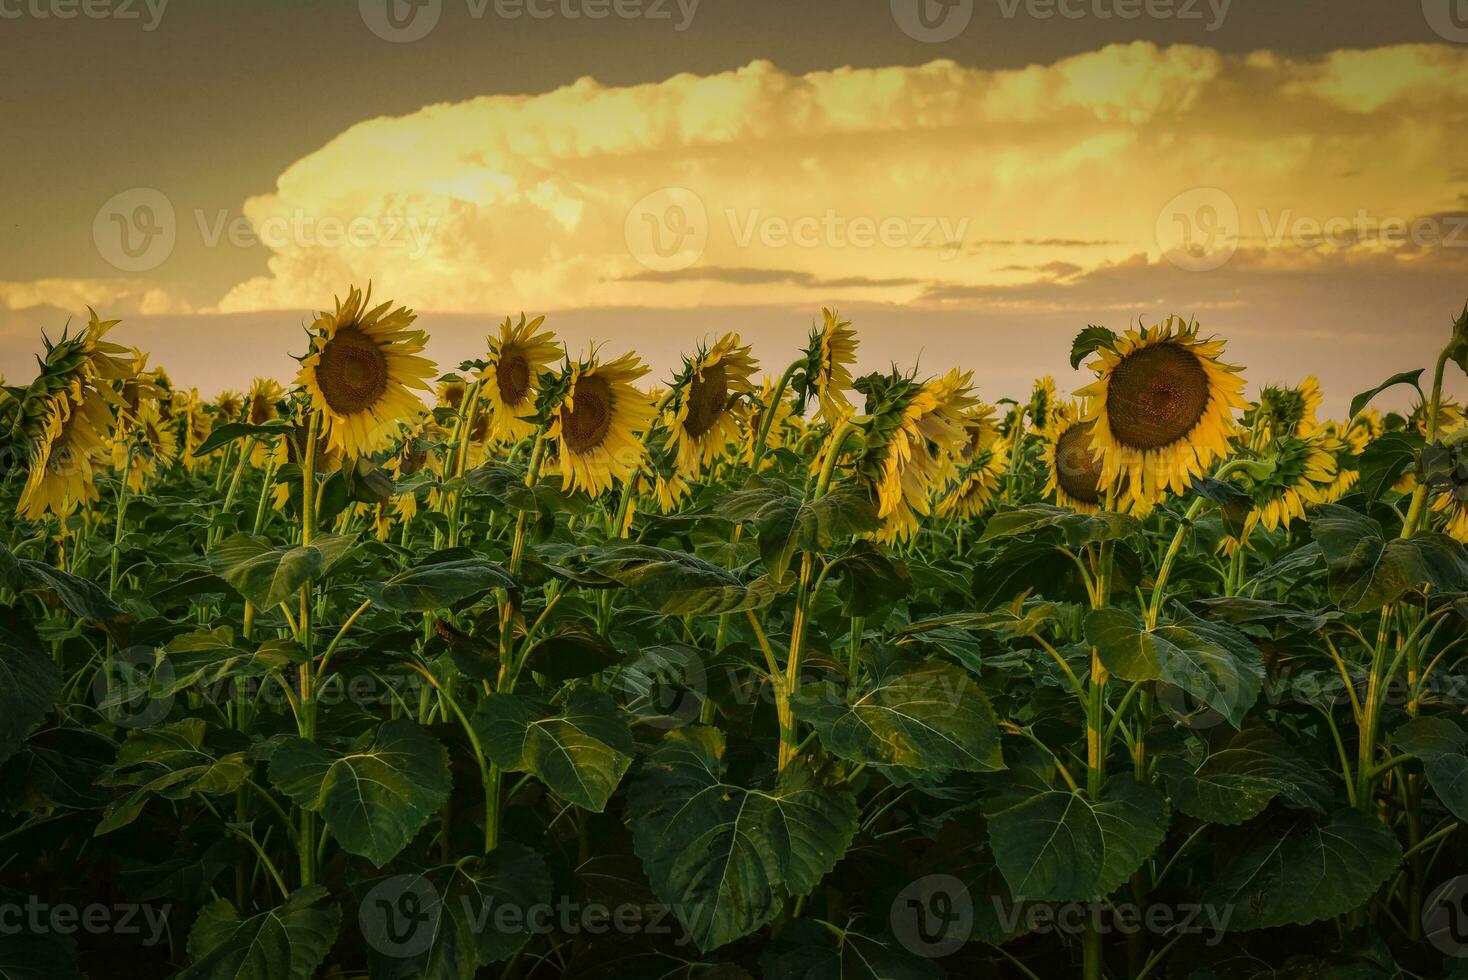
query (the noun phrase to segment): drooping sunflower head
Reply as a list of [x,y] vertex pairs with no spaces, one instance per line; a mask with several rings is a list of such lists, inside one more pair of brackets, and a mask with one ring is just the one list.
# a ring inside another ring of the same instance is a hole
[[1092,440],[1095,421],[1081,421],[1081,406],[1072,402],[1057,405],[1048,427],[1041,433],[1043,438],[1042,459],[1046,474],[1045,495],[1053,494],[1058,505],[1089,514],[1098,512],[1104,503],[1105,489],[1102,483],[1103,464],[1099,453],[1094,450]]
[[1058,403],[1056,386],[1052,377],[1045,376],[1035,381],[1030,400],[1027,405],[1026,409],[1036,430],[1042,431],[1049,427],[1053,410]]
[[[747,466],[754,467],[757,439],[769,412],[774,412],[769,422],[765,445],[767,449],[775,449],[785,445],[787,430],[793,426],[795,408],[789,399],[776,397],[775,383],[767,377],[763,381],[758,392],[751,400],[744,427],[740,459]],[[759,465],[762,471],[775,463],[772,456],[766,454]]]
[[439,406],[459,411],[463,406],[467,390],[467,385],[464,380],[456,375],[447,375],[436,384],[436,393]]
[[220,393],[215,399],[214,406],[219,416],[226,422],[232,422],[237,420],[243,410],[243,397],[238,391],[227,390]]
[[977,403],[964,413],[963,422],[966,435],[966,441],[959,454],[959,461],[965,464],[984,451],[994,449],[1000,438],[999,427],[995,419],[995,408],[991,405]]
[[693,358],[685,358],[683,368],[675,379],[669,405],[669,446],[675,451],[677,472],[687,480],[697,479],[708,466],[725,457],[740,433],[739,411],[742,399],[753,391],[752,377],[758,366],[748,346],[741,345],[738,334],[727,334],[709,348],[700,350]]
[[527,322],[523,313],[518,324],[512,324],[508,316],[501,326],[498,338],[489,338],[487,360],[479,375],[485,382],[482,396],[488,403],[493,438],[506,441],[522,438],[535,432],[535,425],[527,419],[535,414],[540,374],[561,355],[553,332],[540,330],[544,320],[543,315]]
[[256,378],[252,384],[247,396],[248,415],[247,419],[251,424],[260,425],[280,417],[280,404],[284,398],[284,390],[280,383],[271,378]]
[[[1265,452],[1264,458],[1273,463],[1273,471],[1264,477],[1244,476],[1245,492],[1252,498],[1253,506],[1244,521],[1242,543],[1247,544],[1249,534],[1257,526],[1271,532],[1305,515],[1307,507],[1329,502],[1338,486],[1339,470],[1332,443],[1319,436],[1306,439],[1287,436],[1276,440]],[[1242,544],[1240,539],[1229,536],[1221,542],[1222,551],[1231,552]]]
[[[1441,438],[1463,427],[1468,418],[1463,407],[1451,398],[1442,397],[1439,406],[1437,420],[1437,437]],[[1425,437],[1427,436],[1429,410],[1426,402],[1417,402],[1407,419],[1407,428]]]
[[213,427],[213,419],[204,409],[204,403],[196,388],[192,388],[185,392],[175,392],[175,410],[182,423],[183,444],[182,461],[191,473],[204,463],[204,459],[193,455],[208,437]]
[[178,457],[178,435],[173,424],[163,418],[160,400],[141,401],[125,423],[119,425],[112,446],[113,467],[120,473],[126,472],[129,488],[139,493],[154,476],[164,473]]
[[594,496],[635,475],[648,452],[641,437],[651,425],[655,409],[651,399],[633,383],[649,371],[635,355],[629,354],[604,364],[595,358],[568,364],[566,393],[554,409],[547,437],[556,441],[563,484],[570,490],[582,490]]
[[81,385],[79,381],[69,390],[50,395],[40,436],[31,449],[28,478],[20,496],[17,513],[26,520],[40,521],[49,512],[64,517],[72,513],[78,505],[96,502],[99,498],[94,479],[95,470],[107,457],[103,438],[112,425],[111,410],[95,389]]
[[[966,440],[960,448],[954,466],[955,477],[949,490],[939,500],[937,511],[941,517],[972,518],[984,512],[996,497],[1007,465],[1007,457],[1002,453],[996,430],[988,416],[994,410],[987,406],[979,406],[965,415]],[[986,421],[975,425],[975,415]]]
[[811,396],[817,400],[821,417],[829,424],[833,425],[852,411],[852,405],[845,392],[852,387],[851,367],[855,364],[858,342],[850,321],[840,319],[833,310],[822,308],[823,325],[810,333],[801,375],[796,386],[803,406]]
[[371,295],[353,288],[345,301],[338,299],[332,312],[322,312],[311,329],[312,343],[296,380],[309,394],[312,409],[321,412],[327,445],[348,456],[364,456],[383,448],[395,438],[404,420],[415,417],[423,405],[410,389],[428,390],[428,378],[434,374],[434,364],[419,355],[427,343],[424,333],[410,328],[416,316],[406,308],[393,309],[390,302],[370,307]]
[[1229,451],[1229,439],[1235,428],[1234,409],[1243,409],[1241,369],[1219,362],[1224,343],[1198,337],[1198,324],[1171,317],[1159,325],[1132,330],[1098,352],[1099,358],[1090,364],[1099,379],[1077,393],[1087,400],[1083,420],[1093,422],[1090,445],[1102,457],[1101,487],[1113,487],[1135,507],[1147,507],[1167,489],[1179,494],[1198,476]]
[[952,370],[945,376],[922,383],[897,373],[865,376],[857,386],[867,397],[867,414],[871,417],[866,444],[858,462],[858,470],[871,485],[883,525],[874,535],[880,541],[906,540],[916,532],[919,518],[932,512],[931,499],[951,471],[953,461],[968,441],[964,415],[978,402],[971,394],[971,374]]
[[1461,542],[1468,543],[1468,440],[1459,440],[1449,443],[1436,443],[1423,459],[1428,487],[1433,495],[1431,508],[1434,514],[1443,515],[1442,531]]
[[1266,386],[1261,389],[1258,402],[1246,417],[1246,423],[1263,426],[1273,438],[1288,436],[1303,438],[1311,436],[1318,429],[1317,412],[1323,398],[1318,380],[1310,375],[1297,386]]

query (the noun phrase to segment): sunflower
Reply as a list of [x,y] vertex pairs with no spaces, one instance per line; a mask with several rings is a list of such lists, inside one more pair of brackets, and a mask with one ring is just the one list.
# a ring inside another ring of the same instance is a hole
[[1226,553],[1231,553],[1247,541],[1254,528],[1262,527],[1267,531],[1273,531],[1305,515],[1306,508],[1328,502],[1338,486],[1339,475],[1337,461],[1332,449],[1332,442],[1318,436],[1306,439],[1286,436],[1275,441],[1265,456],[1274,464],[1273,472],[1261,479],[1246,478],[1245,490],[1254,504],[1245,519],[1240,537],[1226,536],[1219,546]]
[[347,456],[366,456],[392,441],[402,421],[420,413],[422,404],[409,389],[428,389],[427,379],[434,374],[434,363],[418,355],[427,343],[424,333],[410,328],[416,316],[406,308],[391,309],[391,302],[370,308],[371,294],[353,288],[344,304],[339,298],[332,313],[322,312],[312,328],[312,351],[303,359],[297,382],[310,395],[311,409],[321,412],[327,444]]
[[183,450],[183,461],[187,471],[192,472],[202,465],[205,460],[201,457],[195,457],[194,453],[208,437],[213,427],[213,418],[204,411],[204,404],[196,388],[192,388],[185,392],[175,393],[175,405],[176,413],[182,420]]
[[464,403],[464,399],[467,392],[467,384],[459,377],[450,374],[436,384],[436,393],[439,406],[452,409],[456,412],[460,410]]
[[1442,492],[1435,496],[1431,508],[1433,512],[1446,515],[1446,522],[1442,531],[1460,542],[1468,544],[1468,487]]
[[[1442,397],[1439,404],[1437,428],[1437,436],[1440,438],[1447,433],[1451,433],[1465,424],[1465,410],[1452,398]],[[1407,420],[1408,427],[1423,437],[1427,436],[1428,410],[1427,403],[1419,402],[1414,407]]]
[[[751,399],[744,429],[740,460],[747,466],[754,467],[758,434],[764,423],[766,411],[774,411],[766,438],[765,449],[770,450],[784,446],[786,430],[793,423],[794,405],[784,398],[777,398],[774,381],[766,377],[762,383],[758,394]],[[761,472],[773,464],[773,458],[767,454],[760,462]]]
[[1299,386],[1266,386],[1261,389],[1257,405],[1246,417],[1246,424],[1252,425],[1256,423],[1267,429],[1272,438],[1287,436],[1308,438],[1318,430],[1317,412],[1324,397],[1319,382],[1314,376],[1307,376]]
[[868,415],[873,416],[867,448],[859,465],[871,482],[877,499],[877,515],[884,523],[874,536],[880,541],[889,542],[910,538],[917,529],[919,517],[931,513],[931,495],[951,470],[952,459],[968,441],[963,415],[977,404],[970,392],[971,374],[954,370],[942,377],[921,384],[898,375],[865,377],[862,384],[868,397]]
[[1006,470],[1005,458],[998,450],[998,442],[991,442],[982,448],[973,448],[971,441],[964,446],[962,452],[966,453],[966,460],[958,472],[956,483],[939,501],[937,511],[940,516],[966,518],[975,517],[987,509],[997,495],[1001,480]]
[[26,520],[40,521],[48,511],[64,517],[73,512],[78,504],[89,504],[99,499],[94,480],[95,469],[105,457],[104,435],[112,425],[111,411],[95,389],[85,388],[79,382],[70,390],[50,396],[40,437],[32,450],[28,478],[20,496],[17,513]]
[[125,471],[129,490],[139,493],[154,476],[167,470],[178,456],[178,437],[175,427],[162,418],[162,401],[149,399],[139,402],[129,415],[119,418],[118,429],[112,444],[113,467],[121,472]]
[[1052,413],[1058,405],[1057,389],[1053,377],[1045,376],[1036,380],[1032,392],[1031,398],[1026,408],[1037,431],[1043,431],[1049,427]]
[[1092,445],[1095,421],[1081,421],[1082,410],[1076,402],[1056,405],[1049,424],[1042,432],[1043,441],[1042,458],[1047,478],[1043,493],[1049,495],[1053,493],[1057,504],[1087,514],[1097,513],[1104,501],[1105,490],[1101,480],[1103,461]]
[[817,399],[821,417],[829,424],[833,425],[852,412],[852,405],[844,392],[852,386],[851,366],[855,363],[858,342],[850,321],[841,320],[831,309],[822,308],[824,324],[820,329],[811,331],[805,355],[802,403],[812,395]]
[[1245,408],[1239,368],[1219,363],[1223,342],[1198,338],[1198,324],[1171,317],[1160,325],[1129,331],[1090,364],[1099,380],[1076,393],[1087,399],[1084,421],[1095,423],[1089,434],[1092,448],[1102,458],[1101,487],[1114,487],[1136,507],[1147,507],[1167,488],[1178,494],[1229,450],[1229,438],[1235,426],[1232,410]]
[[243,396],[238,392],[231,390],[227,390],[220,393],[215,400],[214,406],[220,416],[227,422],[237,421],[243,409]]
[[543,370],[561,355],[552,332],[538,332],[544,321],[543,316],[527,322],[523,314],[518,324],[513,326],[508,316],[500,328],[500,337],[488,339],[488,359],[478,375],[485,381],[482,397],[487,399],[490,410],[491,437],[500,441],[516,440],[535,433],[535,425],[526,420],[535,414],[538,379]]
[[556,441],[563,484],[573,491],[579,489],[595,496],[637,473],[648,451],[639,436],[649,428],[656,410],[649,397],[632,384],[649,371],[635,355],[628,354],[605,364],[593,359],[566,365],[569,378],[566,394],[554,410],[547,436]]
[[758,366],[747,346],[741,346],[738,334],[729,334],[691,359],[685,359],[683,369],[674,381],[669,408],[668,446],[675,451],[677,472],[687,480],[697,479],[705,468],[727,455],[730,445],[738,439],[740,432],[738,411],[740,399],[754,390],[750,378]]

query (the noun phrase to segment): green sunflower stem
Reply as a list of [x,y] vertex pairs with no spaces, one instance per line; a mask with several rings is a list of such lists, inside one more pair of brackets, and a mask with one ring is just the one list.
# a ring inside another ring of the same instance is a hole
[[807,362],[802,358],[790,364],[775,385],[769,400],[769,404],[765,406],[753,449],[751,464],[753,472],[757,474],[766,451],[768,438],[777,414],[776,408],[783,398],[794,373]]
[[[1456,342],[1444,348],[1439,355],[1435,364],[1434,381],[1426,422],[1426,441],[1429,445],[1436,439],[1442,400],[1442,389],[1446,364],[1453,352]],[[1409,538],[1417,530],[1425,514],[1429,489],[1426,483],[1419,481],[1413,492],[1407,516],[1404,520],[1400,537]]]

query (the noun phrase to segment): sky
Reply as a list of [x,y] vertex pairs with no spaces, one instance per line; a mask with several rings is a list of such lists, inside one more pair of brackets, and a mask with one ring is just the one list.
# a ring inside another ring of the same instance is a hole
[[11,384],[30,379],[41,338],[95,309],[180,383],[211,393],[263,374],[291,378],[311,313],[359,282],[417,311],[443,370],[483,352],[485,334],[507,315],[541,314],[576,353],[597,340],[611,353],[634,349],[663,374],[702,339],[737,330],[778,375],[828,305],[856,324],[863,368],[972,369],[982,397],[1020,396],[1043,373],[1069,391],[1085,382],[1067,363],[1070,338],[1089,323],[1120,329],[1180,313],[1221,337],[1253,386],[1320,377],[1331,413],[1392,372],[1430,365],[1468,291],[1468,0],[294,0],[0,0],[0,128],[7,134],[7,180],[0,182],[0,370]]

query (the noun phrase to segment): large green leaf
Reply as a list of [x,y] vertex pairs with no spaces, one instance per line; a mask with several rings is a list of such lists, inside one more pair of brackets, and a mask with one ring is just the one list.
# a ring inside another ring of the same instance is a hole
[[1311,532],[1323,551],[1329,573],[1331,598],[1343,609],[1354,613],[1375,610],[1408,591],[1430,586],[1440,591],[1462,591],[1468,588],[1468,553],[1462,544],[1443,534],[1421,532],[1408,539],[1393,537],[1388,540],[1378,522],[1341,505],[1325,505],[1311,521]]
[[808,498],[800,491],[780,481],[755,478],[747,488],[724,495],[715,509],[719,514],[734,520],[753,523],[757,529],[758,546],[768,574],[778,580],[783,579],[793,556],[802,551],[827,551],[858,534],[876,529],[881,524],[867,494],[856,485],[840,484],[819,498]]
[[202,908],[188,936],[188,950],[194,964],[177,975],[177,980],[312,980],[335,941],[340,925],[340,909],[330,901],[327,889],[319,885],[303,888],[291,894],[281,906],[245,919],[228,900],[220,899]]
[[1184,690],[1228,719],[1236,728],[1241,726],[1244,715],[1257,699],[1262,686],[1264,670],[1260,653],[1242,633],[1227,624],[1206,622],[1182,610],[1179,621],[1148,630],[1139,616],[1127,609],[1105,608],[1091,611],[1085,621],[1085,637],[1097,650],[1102,663],[1112,674],[1127,681],[1162,681]]
[[622,652],[600,635],[586,628],[567,627],[545,637],[534,644],[526,656],[526,667],[551,681],[557,682],[595,675],[624,659]]
[[101,587],[93,582],[38,561],[20,558],[16,563],[25,588],[54,593],[72,614],[80,618],[106,624],[124,619],[127,615]]
[[[149,799],[156,796],[172,800],[182,800],[194,794],[217,795],[232,793],[242,785],[252,769],[242,741],[232,749],[222,749],[207,742],[208,729],[203,719],[189,718],[153,728],[130,731],[118,752],[116,762],[99,781],[104,785],[114,787],[134,787],[133,793],[109,806],[94,831],[98,837],[131,823],[138,816]],[[240,737],[231,732],[221,736],[232,741]]]
[[1091,515],[1044,503],[1035,503],[1012,507],[1001,507],[989,520],[980,540],[985,541],[997,538],[1024,535],[1051,528],[1059,529],[1070,546],[1133,536],[1141,531],[1141,523],[1135,517],[1111,512],[1102,512]]
[[1228,825],[1241,824],[1261,813],[1273,798],[1281,797],[1297,807],[1313,809],[1323,814],[1329,808],[1332,797],[1329,785],[1316,768],[1299,755],[1278,734],[1263,728],[1239,732],[1221,749],[1196,762],[1169,755],[1157,759],[1157,770],[1167,778],[1171,800],[1180,811],[1201,820]]
[[613,699],[601,691],[580,686],[572,691],[564,710],[517,694],[493,694],[483,699],[472,721],[487,756],[505,770],[533,773],[552,790],[571,803],[601,813],[631,762],[636,750],[626,716]]
[[1000,754],[998,721],[989,702],[973,676],[959,666],[938,660],[912,661],[898,659],[876,665],[870,681],[847,690],[844,697],[837,697],[827,685],[810,685],[801,691],[793,704],[798,719],[813,725],[828,752],[855,762],[899,766],[920,770],[996,771],[1005,768]]
[[268,441],[291,432],[293,428],[292,424],[283,420],[273,420],[258,424],[235,422],[227,423],[213,429],[207,437],[191,455],[198,457],[206,456],[228,443],[244,438],[253,437]]
[[1374,817],[1349,808],[1335,812],[1325,826],[1311,826],[1286,835],[1271,833],[1225,868],[1203,895],[1204,906],[1233,909],[1229,927],[1238,931],[1294,924],[1305,924],[1343,914],[1364,904],[1391,875],[1401,861],[1401,851],[1394,833]]
[[779,913],[787,897],[806,896],[843,856],[857,827],[857,807],[849,790],[827,787],[799,760],[785,767],[771,788],[748,788],[725,781],[724,737],[716,728],[692,727],[671,732],[642,764],[629,790],[627,821],[655,893],[675,911],[700,949],[710,950],[756,931]]
[[60,673],[56,664],[40,646],[40,642],[31,626],[16,609],[0,606],[0,762],[15,750],[29,730],[43,719],[54,703],[60,689]]
[[1362,392],[1353,397],[1350,407],[1350,416],[1353,420],[1376,395],[1389,388],[1399,384],[1409,384],[1416,390],[1421,398],[1420,378],[1425,369],[1417,369],[1412,371],[1401,372],[1390,377],[1375,387]]
[[413,722],[399,718],[382,724],[371,742],[357,750],[334,756],[314,742],[301,738],[288,739],[273,753],[268,774],[273,784],[304,809],[321,813],[334,837],[349,852],[366,858],[379,868],[399,853],[427,822],[449,794],[451,786],[447,753],[439,742]]
[[302,586],[322,576],[355,541],[356,535],[325,535],[314,538],[312,545],[278,549],[265,538],[239,533],[223,540],[210,552],[209,560],[216,573],[258,608],[269,608],[295,597]]
[[413,977],[422,980],[465,980],[479,975],[479,968],[503,960],[517,951],[547,919],[541,913],[551,913],[552,879],[541,856],[521,844],[505,840],[492,853],[417,873],[402,874],[361,885],[359,925],[371,950],[382,958],[374,965],[372,976]]
[[773,599],[777,591],[773,579],[767,575],[747,584],[737,575],[725,568],[688,553],[636,544],[620,543],[597,549],[588,562],[588,572],[633,591],[651,606],[666,614],[708,616],[762,607]]
[[381,582],[368,585],[367,590],[377,607],[395,612],[428,612],[449,607],[462,600],[491,589],[517,589],[514,578],[501,566],[469,554],[463,549],[453,549],[429,556],[417,566]]
[[1070,355],[1070,362],[1072,369],[1078,369],[1085,358],[1102,349],[1113,349],[1121,339],[1115,332],[1104,326],[1096,325],[1089,325],[1082,330],[1074,338]]
[[1408,433],[1394,431],[1384,433],[1365,448],[1359,460],[1359,474],[1358,488],[1370,500],[1377,500],[1396,483],[1403,474],[1410,471],[1423,444],[1423,439],[1415,433]]
[[779,947],[766,952],[761,959],[761,976],[766,980],[938,980],[944,975],[933,962],[908,951],[898,940],[889,937],[881,938],[825,923],[798,920],[781,931]]
[[989,836],[995,859],[1015,901],[1099,901],[1126,881],[1157,848],[1165,837],[1169,816],[1165,800],[1152,786],[1117,776],[1107,783],[1098,802],[1081,793],[1060,789],[1042,792],[988,816]]
[[1455,722],[1443,717],[1420,717],[1400,726],[1391,736],[1391,742],[1404,752],[1422,761],[1427,779],[1444,806],[1460,820],[1468,821],[1468,753],[1468,734]]
[[213,690],[228,682],[269,676],[305,661],[305,651],[292,640],[271,639],[246,650],[238,645],[231,627],[223,626],[215,629],[184,634],[176,637],[159,650],[152,674],[149,694],[155,698],[164,698],[190,688],[201,687],[213,693],[228,693]]

